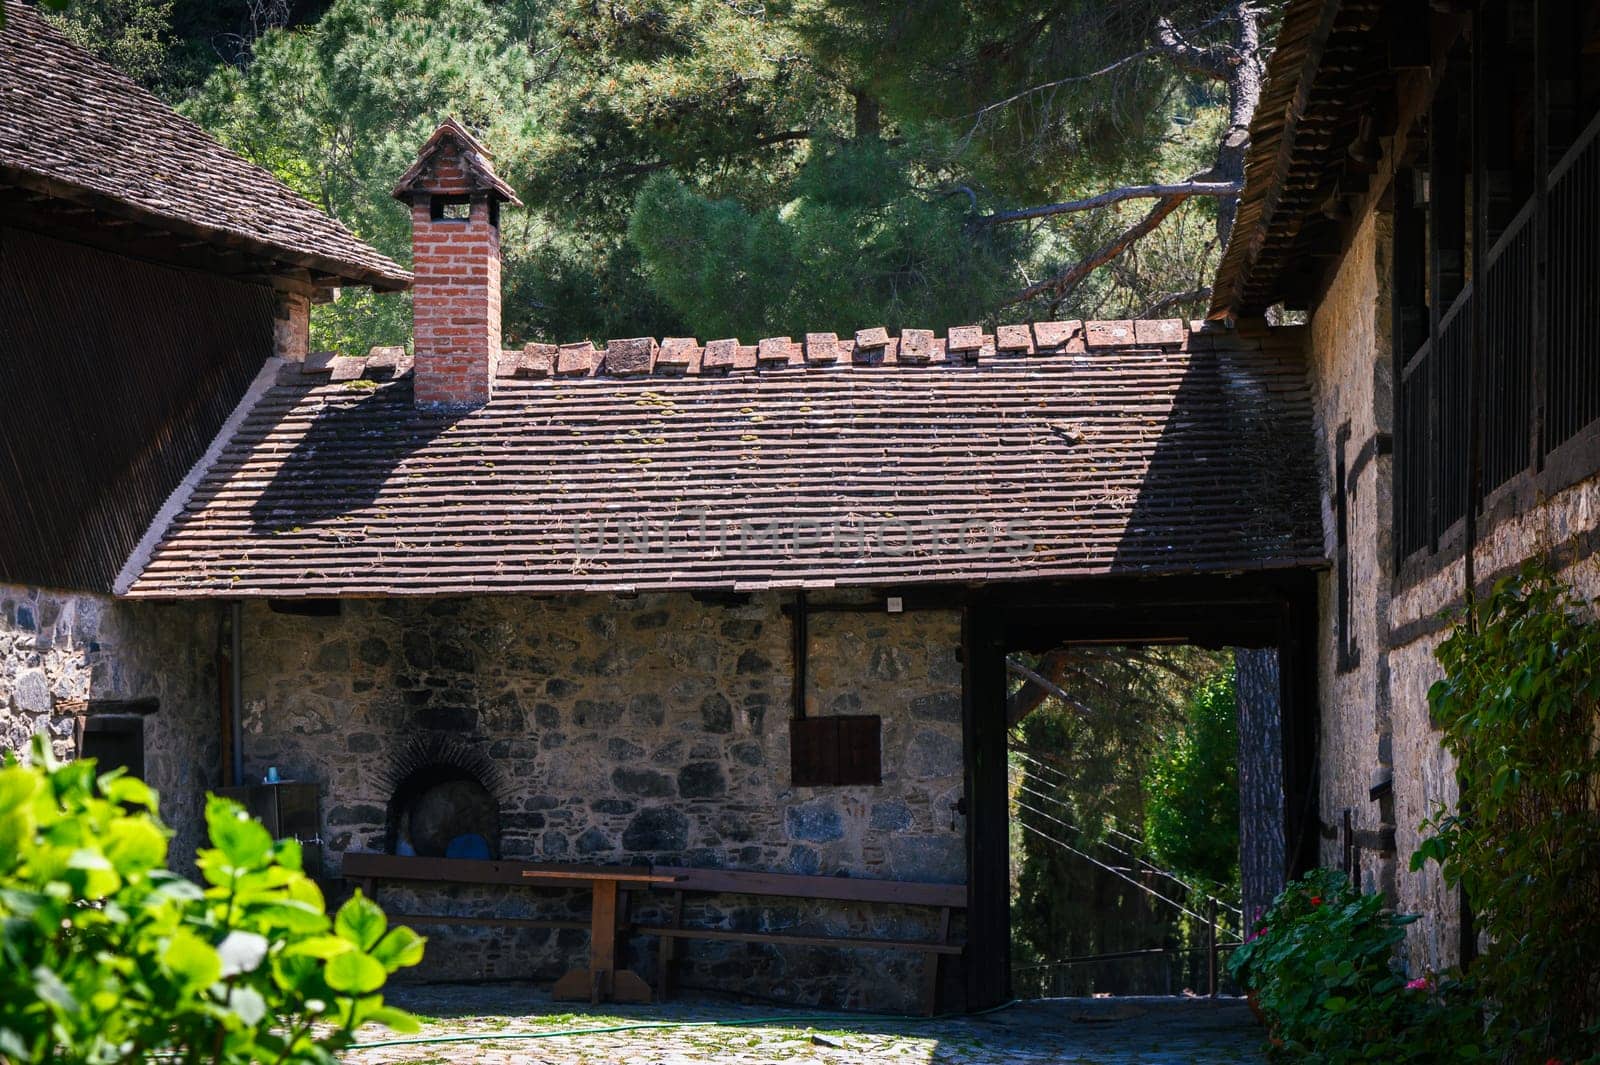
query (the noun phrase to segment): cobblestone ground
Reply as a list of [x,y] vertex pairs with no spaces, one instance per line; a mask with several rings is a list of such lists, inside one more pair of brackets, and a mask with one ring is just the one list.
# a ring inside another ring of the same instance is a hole
[[[1108,1065],[1232,1065],[1263,1062],[1260,1032],[1239,1000],[1123,999],[1037,1001],[976,1017],[888,1022],[865,1017],[689,1000],[653,1007],[608,1007],[575,1010],[524,984],[402,986],[391,989],[390,1001],[425,1018],[423,1030],[410,1040],[474,1034],[474,1041],[366,1047],[346,1054],[348,1065],[614,1065],[687,1065],[694,1062],[721,1065],[831,1065],[888,1062],[906,1065]],[[690,1021],[685,1026],[598,1033],[597,1028]],[[383,1030],[370,1027],[363,1038],[373,1045],[389,1038]],[[511,1033],[538,1033],[556,1033],[537,1039],[504,1038]]]

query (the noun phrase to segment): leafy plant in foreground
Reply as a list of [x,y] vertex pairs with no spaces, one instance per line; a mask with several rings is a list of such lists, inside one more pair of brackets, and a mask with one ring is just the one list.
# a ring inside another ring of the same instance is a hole
[[1408,978],[1396,965],[1395,949],[1416,917],[1387,911],[1382,896],[1361,894],[1336,870],[1318,869],[1290,885],[1273,903],[1262,925],[1230,957],[1229,967],[1236,980],[1249,990],[1268,1027],[1278,1057],[1330,1064],[1474,1061],[1485,1057],[1475,998],[1470,989],[1456,982]]
[[211,847],[198,854],[203,888],[165,869],[170,832],[158,816],[156,794],[140,781],[119,771],[97,776],[91,760],[58,765],[44,742],[36,737],[28,767],[9,757],[0,770],[0,1061],[116,1064],[168,1057],[187,1062],[332,1062],[360,1025],[374,1021],[402,1031],[416,1030],[414,1017],[385,1005],[379,991],[390,973],[421,960],[424,940],[406,927],[389,928],[381,908],[358,893],[330,921],[318,886],[302,872],[299,844],[275,840],[236,803],[212,796],[206,810]]

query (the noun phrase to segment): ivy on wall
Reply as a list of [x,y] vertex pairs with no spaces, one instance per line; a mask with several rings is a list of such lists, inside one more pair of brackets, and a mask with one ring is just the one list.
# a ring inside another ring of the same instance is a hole
[[1464,886],[1486,946],[1470,972],[1484,999],[1491,1040],[1514,1060],[1558,1060],[1593,1055],[1600,1040],[1600,980],[1595,959],[1600,957],[1600,749],[1600,617],[1540,564],[1532,563],[1469,607],[1469,616],[1436,651],[1446,675],[1429,690],[1430,711],[1459,767],[1460,801],[1455,810],[1441,808],[1422,827],[1429,835],[1411,861],[1413,871],[1437,861],[1447,884]]

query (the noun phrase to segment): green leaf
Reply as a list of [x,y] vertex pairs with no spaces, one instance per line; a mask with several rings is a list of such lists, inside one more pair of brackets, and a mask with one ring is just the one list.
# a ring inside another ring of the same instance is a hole
[[367,1017],[367,1022],[381,1024],[398,1033],[411,1034],[421,1030],[420,1020],[412,1014],[390,1006],[381,1006],[370,1011]]
[[325,973],[325,978],[329,986],[340,992],[357,995],[370,993],[382,987],[387,976],[384,966],[371,956],[354,950],[336,956],[328,963]]
[[358,889],[338,912],[335,923],[336,932],[363,950],[369,950],[383,935],[387,927],[387,920],[382,910]]
[[206,987],[216,982],[222,972],[222,961],[215,949],[187,928],[179,928],[172,936],[166,949],[162,955],[162,962],[183,987],[192,988]]
[[231,865],[237,868],[253,868],[263,863],[272,850],[273,841],[264,826],[249,816],[241,806],[229,800],[213,796],[208,801],[206,814],[211,841],[222,853]]
[[115,891],[121,886],[121,878],[109,860],[100,852],[86,848],[80,848],[73,851],[67,863],[68,868],[79,875],[73,878],[78,883],[81,898],[91,900],[101,899]]
[[400,968],[414,966],[423,959],[425,939],[408,927],[397,926],[384,935],[372,950],[372,955],[391,973]]
[[33,986],[35,994],[43,1001],[50,1004],[67,1013],[76,1013],[79,1009],[79,1003],[66,985],[54,971],[42,965],[32,969]]
[[[143,818],[124,818],[112,822],[106,829],[105,851],[117,868],[125,873],[146,870],[164,865],[166,859],[168,842],[166,836],[150,821]],[[134,778],[119,778],[119,781]]]
[[301,901],[290,899],[279,899],[265,903],[253,903],[247,909],[252,918],[261,924],[283,929],[295,935],[314,934],[326,931],[331,923],[320,908]]
[[147,810],[154,811],[157,805],[157,794],[145,782],[122,771],[115,771],[102,776],[99,781],[102,792],[107,800],[115,803],[134,806]]
[[313,935],[293,942],[285,948],[285,955],[293,957],[309,957],[324,960],[329,960],[341,954],[357,950],[356,946],[344,938],[333,935]]

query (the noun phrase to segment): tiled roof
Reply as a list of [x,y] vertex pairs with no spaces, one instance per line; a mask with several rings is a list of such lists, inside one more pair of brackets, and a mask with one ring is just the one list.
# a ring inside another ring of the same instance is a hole
[[0,184],[11,184],[126,216],[159,220],[175,232],[384,290],[405,288],[410,273],[361,241],[263,169],[234,154],[112,66],[72,44],[40,15],[16,0],[4,0],[6,19],[0,34]]
[[399,179],[392,191],[393,197],[409,202],[412,194],[423,190],[423,179],[435,165],[436,158],[452,148],[470,186],[488,191],[501,200],[515,206],[522,206],[512,188],[497,175],[492,165],[492,157],[487,148],[454,118],[447,118],[428,139],[420,150],[415,161]]
[[1339,251],[1348,199],[1366,192],[1371,159],[1357,160],[1374,134],[1373,97],[1393,76],[1383,19],[1404,6],[1376,0],[1291,0],[1284,7],[1259,100],[1250,125],[1250,143],[1245,162],[1245,182],[1232,232],[1214,281],[1210,318],[1259,316],[1272,303],[1287,299],[1299,306],[1317,286],[1327,259]]
[[155,547],[118,591],[137,597],[344,596],[814,587],[1248,569],[1321,564],[1323,552],[1311,451],[1311,407],[1295,329],[1240,335],[1167,322],[1055,323],[889,336],[882,330],[757,343],[632,340],[506,352],[492,401],[467,415],[415,408],[408,359],[400,348],[285,365],[195,476],[193,494],[146,541]]

